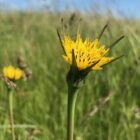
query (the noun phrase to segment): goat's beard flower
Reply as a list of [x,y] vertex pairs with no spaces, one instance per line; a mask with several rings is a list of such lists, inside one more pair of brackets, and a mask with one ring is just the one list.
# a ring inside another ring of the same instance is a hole
[[106,46],[101,44],[100,41],[100,39],[103,33],[107,27],[109,25],[105,25],[103,29],[101,31],[98,37],[92,41],[91,42],[89,38],[87,38],[83,41],[79,33],[77,35],[75,40],[73,40],[68,36],[66,35],[65,34],[63,39],[61,39],[61,34],[60,36],[59,30],[57,30],[58,36],[62,47],[64,52],[63,58],[70,64],[70,69],[67,75],[67,82],[69,87],[73,87],[77,88],[85,81],[85,77],[87,76],[90,71],[95,70],[99,70],[103,69],[103,66],[109,63],[114,61],[123,56],[124,55],[122,55],[118,57],[112,57],[107,55],[112,47],[114,47],[118,42],[124,38],[124,35],[120,37],[107,48]]
[[21,69],[13,67],[14,66],[7,66],[3,68],[3,75],[4,77],[9,79],[10,80],[14,81],[19,80],[20,80],[22,77],[23,79],[24,73]]
[[[104,67],[103,66],[121,57],[118,57],[116,58],[108,56],[107,55],[110,49],[105,47],[105,45],[102,45],[99,40],[107,26],[108,25],[105,25],[98,37],[98,38],[93,41],[90,41],[89,38],[86,38],[84,42],[79,34],[77,34],[76,40],[72,40],[70,37],[65,35],[63,39],[62,40],[58,30],[57,31],[60,42],[64,52],[63,58],[70,64],[70,69],[68,72],[67,76],[68,94],[68,112],[67,117],[68,115],[67,123],[68,127],[67,132],[67,136],[68,140],[73,140],[74,132],[74,117],[75,105],[77,97],[77,92],[79,88],[83,85],[86,77],[91,70],[100,70]],[[111,48],[112,47],[120,41],[124,36],[122,36],[114,42],[110,47]]]
[[87,39],[86,37],[85,41],[83,41],[80,35],[81,34],[78,34],[76,40],[77,41],[73,41],[69,36],[64,36],[64,39],[62,41],[65,53],[65,55],[63,55],[64,59],[70,64],[72,65],[72,51],[73,49],[75,59],[77,66],[78,70],[81,71],[89,67],[91,67],[92,70],[101,70],[104,65],[110,62],[114,59],[114,57],[110,57],[106,56],[110,49],[105,47],[105,45],[102,45],[99,41],[99,39],[95,39],[95,40],[91,42],[88,37]]

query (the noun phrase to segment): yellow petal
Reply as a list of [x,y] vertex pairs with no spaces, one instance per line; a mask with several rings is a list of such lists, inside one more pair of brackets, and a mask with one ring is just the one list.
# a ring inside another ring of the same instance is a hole
[[3,72],[5,77],[6,77],[12,80],[14,79],[14,67],[12,66],[6,66],[8,67],[4,67]]
[[23,72],[23,71],[18,68],[16,68],[15,71],[15,75],[14,79],[17,80],[21,79],[22,78],[24,73]]
[[79,70],[81,70],[85,69],[93,64],[98,60],[101,60],[91,69],[96,70],[101,70],[103,65],[104,65],[110,62],[113,58],[114,57],[105,57],[105,56],[109,51],[109,49],[104,45],[100,44],[99,40],[97,39],[96,39],[91,42],[88,37],[87,39],[86,37],[85,41],[83,41],[80,35],[81,34],[77,34],[76,41],[72,40],[70,37],[66,36],[64,36],[63,44],[67,55],[62,57],[70,64],[72,64],[72,50],[74,50],[77,66]]

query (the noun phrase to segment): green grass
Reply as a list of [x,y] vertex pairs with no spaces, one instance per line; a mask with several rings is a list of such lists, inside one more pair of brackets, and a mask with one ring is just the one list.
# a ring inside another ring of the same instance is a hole
[[[66,19],[71,16],[68,14],[63,15],[57,14],[38,14],[22,13],[4,14],[0,14],[0,71],[2,72],[3,66],[11,64],[16,66],[16,58],[20,55],[24,58],[33,72],[32,78],[18,83],[18,87],[20,87],[20,91],[14,96],[14,115],[16,124],[29,124],[37,126],[34,130],[30,128],[20,128],[16,129],[16,135],[19,140],[28,140],[32,135],[32,140],[66,140],[66,134],[67,92],[67,87],[65,81],[69,66],[62,58],[62,50],[56,32],[56,28],[60,26],[60,20],[62,15]],[[122,20],[121,19],[115,20],[113,17],[109,18],[110,25],[108,31],[105,32],[101,40],[104,44],[108,45],[124,33],[127,37],[123,40],[112,49],[111,54],[117,56],[124,54],[125,56],[119,60],[106,66],[102,71],[91,72],[87,79],[86,84],[82,89],[78,97],[76,108],[76,117],[75,124],[76,136],[80,136],[82,140],[140,140],[140,119],[136,118],[136,115],[134,111],[135,108],[140,108],[140,40],[139,38],[140,34],[139,21],[130,20],[126,19]],[[79,18],[82,18],[80,29],[83,38],[88,37],[93,38],[98,35],[99,32],[108,20],[106,17],[94,16],[87,16],[78,14],[76,18],[76,22],[71,29],[72,33],[76,32],[77,24]],[[0,126],[9,124],[8,111],[8,97],[5,86],[1,81],[0,84]],[[108,94],[112,94],[111,98],[107,103],[103,105],[97,113],[85,120],[85,117],[101,99],[107,96]],[[4,128],[0,128],[0,140],[11,140],[11,134],[9,129]]]

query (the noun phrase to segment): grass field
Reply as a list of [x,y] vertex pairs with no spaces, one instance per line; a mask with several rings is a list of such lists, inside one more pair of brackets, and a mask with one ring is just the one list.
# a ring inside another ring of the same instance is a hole
[[[10,13],[12,14],[0,13],[0,73],[5,65],[11,64],[16,66],[16,60],[19,55],[23,57],[33,72],[32,78],[31,78],[26,81],[20,81],[18,84],[20,91],[14,95],[14,115],[15,123],[21,125],[21,128],[16,128],[16,135],[18,140],[66,140],[66,132],[67,86],[65,81],[69,66],[62,58],[62,51],[58,37],[57,38],[56,28],[60,26],[60,20],[63,16],[67,21],[71,14],[55,14],[49,13],[45,14],[17,13]],[[109,21],[110,25],[108,30],[104,34],[101,41],[107,45],[108,45],[124,33],[126,37],[112,49],[111,54],[117,56],[124,54],[125,56],[115,62],[108,65],[101,71],[95,71],[91,72],[87,79],[86,84],[82,89],[78,97],[76,108],[76,117],[75,124],[76,140],[140,140],[140,67],[140,29],[139,27],[140,21],[124,19],[115,19],[112,17],[102,17],[98,15],[86,15],[76,14],[75,22],[70,29],[73,34],[76,33],[77,24],[79,19],[82,18],[80,29],[83,38],[88,37],[92,38],[96,37],[104,25]],[[0,85],[0,140],[11,140],[11,133],[9,128],[3,126],[9,126],[8,107],[8,95],[5,86],[1,80]],[[110,97],[107,102],[103,103],[107,96]],[[95,113],[94,113],[96,105],[99,110]],[[34,128],[31,128],[27,125],[33,125]],[[23,124],[28,127],[24,128]]]

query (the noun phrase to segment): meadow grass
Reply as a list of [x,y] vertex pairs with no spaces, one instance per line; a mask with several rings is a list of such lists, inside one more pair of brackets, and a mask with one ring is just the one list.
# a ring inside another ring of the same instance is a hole
[[[66,122],[67,96],[66,75],[70,66],[62,59],[62,51],[58,37],[57,38],[56,28],[60,26],[60,21],[61,17],[68,20],[71,14],[33,13],[10,13],[12,14],[0,13],[0,71],[2,72],[3,66],[11,64],[16,66],[16,60],[19,55],[23,57],[33,72],[32,78],[18,83],[20,89],[17,94],[14,95],[14,111],[15,123],[22,126],[19,128],[15,128],[18,140],[66,140]],[[83,140],[140,140],[140,120],[134,110],[140,108],[140,60],[140,29],[139,27],[140,21],[136,21],[129,19],[119,19],[104,17],[97,15],[88,15],[77,14],[74,23],[70,29],[73,34],[76,33],[77,24],[79,19],[82,18],[82,21],[80,25],[80,31],[83,38],[89,36],[91,39],[97,36],[102,27],[109,21],[110,25],[108,30],[104,34],[102,38],[102,42],[108,45],[124,33],[127,37],[123,40],[112,49],[111,54],[117,56],[124,54],[124,57],[111,64],[106,66],[102,71],[95,71],[91,72],[87,79],[86,84],[81,90],[77,101],[76,110],[76,119],[75,123],[76,137],[79,136]],[[8,110],[8,97],[5,86],[1,81],[0,83],[0,140],[10,140],[11,135],[10,129],[3,126],[9,125]],[[109,101],[102,105],[97,112],[92,114],[96,106],[103,102],[101,99],[109,95],[112,95]],[[25,128],[21,125],[34,125],[34,129],[29,127]]]

